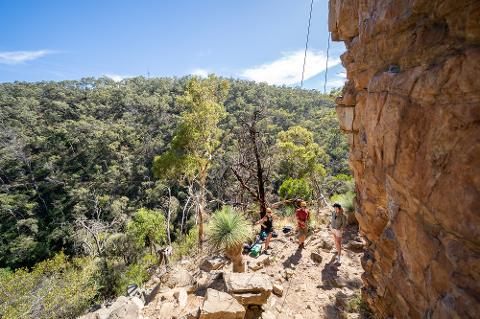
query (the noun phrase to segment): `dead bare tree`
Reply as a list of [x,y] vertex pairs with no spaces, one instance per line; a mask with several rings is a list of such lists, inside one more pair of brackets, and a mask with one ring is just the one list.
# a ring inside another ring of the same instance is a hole
[[105,250],[110,235],[114,233],[114,228],[121,223],[121,217],[116,217],[111,221],[108,222],[102,219],[102,215],[103,211],[97,197],[95,195],[91,201],[93,205],[93,211],[92,218],[88,218],[84,216],[80,217],[75,220],[75,224],[79,230],[83,230],[86,232],[86,236],[81,236],[79,239],[86,253],[92,256],[102,256]]
[[260,103],[260,105],[255,105],[251,110],[246,112],[245,116],[239,119],[240,125],[239,133],[237,131],[237,152],[234,164],[230,168],[242,188],[249,193],[258,204],[260,208],[260,214],[262,218],[265,215],[268,204],[267,199],[267,193],[266,189],[270,178],[270,166],[272,165],[270,148],[267,145],[266,140],[268,136],[266,132],[263,128],[266,124],[266,118],[267,112],[266,103]]

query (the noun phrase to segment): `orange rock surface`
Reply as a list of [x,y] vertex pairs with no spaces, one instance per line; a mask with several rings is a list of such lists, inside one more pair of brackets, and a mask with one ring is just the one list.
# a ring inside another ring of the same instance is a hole
[[330,0],[329,26],[333,40],[346,42],[347,51],[342,57],[348,80],[337,107],[342,129],[349,135],[350,161],[357,185],[358,208],[356,214],[362,234],[369,240],[368,250],[362,260],[365,273],[363,295],[378,318],[477,318],[480,313],[480,1],[394,0],[390,1],[358,0]]

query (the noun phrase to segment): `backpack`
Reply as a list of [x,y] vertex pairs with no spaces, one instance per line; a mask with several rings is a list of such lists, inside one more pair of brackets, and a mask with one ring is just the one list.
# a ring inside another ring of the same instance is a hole
[[262,248],[261,244],[255,244],[250,250],[250,256],[254,257],[258,257],[259,256],[261,251],[261,246]]
[[266,239],[267,237],[267,233],[265,231],[261,231],[260,234],[260,238],[262,241]]

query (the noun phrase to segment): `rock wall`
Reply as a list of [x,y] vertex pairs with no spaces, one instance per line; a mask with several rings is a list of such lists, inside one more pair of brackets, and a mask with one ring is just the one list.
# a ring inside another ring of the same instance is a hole
[[480,316],[480,1],[459,0],[447,1],[425,0],[330,0],[329,25],[333,40],[345,42],[348,51],[341,56],[349,78],[337,107],[342,129],[349,135],[350,161],[357,184],[357,217],[362,232],[368,241],[368,248],[361,262],[365,270],[363,295],[378,318],[472,318]]

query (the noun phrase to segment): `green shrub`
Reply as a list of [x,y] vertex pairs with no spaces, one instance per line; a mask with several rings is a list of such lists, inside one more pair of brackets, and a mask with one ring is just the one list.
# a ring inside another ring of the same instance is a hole
[[59,253],[54,257],[36,264],[30,272],[25,269],[18,269],[14,272],[3,269],[0,272],[0,317],[5,319],[24,318],[73,318],[77,316],[93,302],[98,292],[98,283],[93,279],[95,273],[98,269],[94,260],[89,258],[78,258],[68,261],[63,253]]
[[172,259],[175,260],[181,259],[183,257],[192,255],[196,253],[198,248],[198,227],[192,227],[187,234],[177,240],[177,242],[173,243],[173,255]]
[[353,212],[354,210],[354,203],[355,193],[350,191],[349,192],[342,194],[336,194],[332,196],[330,200],[333,202],[339,203],[343,208],[346,211]]
[[285,199],[289,199],[300,198],[306,200],[310,200],[312,197],[312,191],[307,180],[303,179],[304,178],[299,179],[287,178],[282,184],[279,189],[279,196]]
[[284,217],[293,216],[295,213],[295,207],[291,205],[286,205],[282,207],[277,211],[279,215]]
[[335,194],[343,194],[349,192],[353,192],[355,189],[355,185],[353,177],[351,175],[343,174],[337,174],[339,175],[325,177],[324,181],[324,185],[323,187],[325,192],[330,195]]
[[143,208],[140,208],[133,217],[133,220],[128,223],[127,228],[127,235],[133,239],[138,248],[142,248],[148,245],[152,250],[154,244],[166,243],[166,223],[165,218],[162,212]]
[[127,291],[127,287],[132,284],[137,284],[135,285],[140,286],[150,278],[150,274],[149,270],[155,265],[157,264],[157,259],[154,255],[146,254],[138,263],[134,263],[130,265],[123,270],[117,280],[115,287],[115,291],[116,295],[125,295]]
[[345,311],[349,313],[360,313],[364,319],[371,318],[372,318],[372,314],[370,309],[367,304],[363,300],[360,293],[356,293],[354,297],[348,300],[345,307]]

